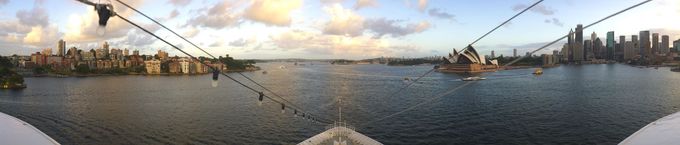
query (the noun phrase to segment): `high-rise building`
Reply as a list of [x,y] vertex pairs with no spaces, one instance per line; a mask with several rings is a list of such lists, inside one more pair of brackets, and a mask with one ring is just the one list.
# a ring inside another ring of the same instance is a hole
[[605,59],[609,60],[613,60],[614,58],[614,51],[615,43],[615,38],[614,31],[609,31],[608,33],[607,31],[606,46],[606,55]]
[[625,42],[626,44],[626,39],[625,35],[621,35],[620,37],[619,35],[619,43],[618,41],[619,46],[615,51],[616,54],[618,59],[623,59],[623,56],[625,52],[624,53]]
[[652,36],[652,40],[651,44],[652,44],[651,54],[656,54],[660,53],[659,46],[659,34],[657,33],[653,33]]
[[561,57],[562,62],[568,62],[569,58],[569,44],[567,43],[568,44],[564,44],[561,51],[562,59]]
[[64,39],[60,39],[58,42],[57,47],[57,56],[65,56],[66,51],[65,48],[65,41],[62,40]]
[[673,41],[673,47],[676,52],[680,52],[680,39],[679,39],[675,41]]
[[574,39],[575,34],[573,30],[574,29],[570,29],[567,39],[568,39],[567,44],[568,45],[566,53],[567,55],[567,61],[569,62],[573,62],[574,60],[574,48],[575,44]]
[[513,57],[517,57],[517,49],[513,49]]
[[134,50],[133,53],[134,56],[139,56],[139,50]]
[[496,52],[492,50],[491,53],[491,59],[496,58],[495,53]]
[[602,59],[606,56],[606,52],[605,48],[601,39],[598,38],[597,37],[593,43],[593,47],[595,55],[596,53],[596,58],[601,59]]
[[640,52],[639,52],[641,56],[646,57],[650,57],[651,51],[650,33],[650,31],[640,31],[639,35],[640,39],[639,40],[639,44],[638,44]]
[[661,38],[661,43],[659,49],[660,49],[659,53],[664,54],[666,54],[670,52],[669,36],[667,35],[662,35]]
[[109,46],[108,42],[105,41],[102,46],[102,50],[103,48],[102,53],[104,55],[100,56],[96,56],[99,58],[108,58],[109,54]]
[[50,48],[46,48],[42,50],[41,54],[47,56],[51,56],[52,54],[52,49]]
[[637,35],[632,35],[631,38],[631,40],[633,44],[632,44],[634,49],[636,49],[634,53],[634,57],[636,55],[643,55],[639,52],[641,52],[640,45],[640,43]]
[[158,50],[158,53],[157,54],[160,60],[163,61],[167,60],[169,58],[169,54],[166,52],[162,50]]
[[583,34],[583,29],[582,24],[578,24],[576,28],[575,42],[574,51],[574,61],[579,62],[584,60],[585,55],[584,51]]
[[129,56],[129,49],[125,48],[123,51],[123,54],[125,57]]
[[624,44],[624,54],[623,59],[625,60],[629,60],[635,57],[636,55],[636,49],[634,43],[635,42],[630,41],[626,41]]
[[583,46],[583,51],[585,55],[584,60],[592,60],[594,57],[593,44],[592,40],[585,40]]
[[554,60],[552,61],[555,63],[559,63],[560,62],[559,51],[557,50],[553,50],[553,55],[552,53],[553,57]]

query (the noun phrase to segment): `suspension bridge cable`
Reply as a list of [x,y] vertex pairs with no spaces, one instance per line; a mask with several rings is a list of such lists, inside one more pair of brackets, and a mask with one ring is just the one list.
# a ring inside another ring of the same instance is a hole
[[[540,0],[538,1],[526,8],[521,11],[505,21],[491,30],[480,37],[478,38],[474,41],[467,46],[470,46],[474,44],[484,38],[488,35],[496,30],[502,26],[508,23],[515,18],[532,8],[540,3],[544,1],[545,0]],[[467,47],[463,47],[465,48],[461,49],[461,52],[467,49]]]
[[[119,0],[116,0],[116,1],[129,8],[138,13],[157,24],[189,43],[206,54],[210,56],[214,59],[218,59],[216,57],[203,49],[179,34],[152,18],[142,12],[127,4]],[[251,82],[262,88],[287,103],[290,104],[291,108],[301,111],[301,113],[310,113],[305,111],[302,108],[291,102],[269,89],[245,75],[240,72],[237,73],[239,74]],[[249,87],[248,88],[256,92],[260,92]],[[320,118],[328,121],[330,120],[322,118]],[[240,83],[238,84],[245,85],[241,83]],[[231,77],[228,78],[232,79]],[[227,74],[222,74],[225,75]]]
[[[577,32],[571,32],[566,35],[555,40],[537,49],[530,52],[529,53],[529,54],[516,59],[504,65],[504,67],[510,66],[510,65],[515,63],[529,56],[530,56],[536,52],[546,48],[564,39]],[[653,0],[646,0],[641,2],[622,10],[612,14],[597,21],[583,27],[583,31],[584,30],[603,21],[620,14],[629,10],[637,7],[652,1]]]
[[[386,119],[416,108],[423,105],[433,101],[444,96],[446,96],[453,93],[457,90],[472,83],[473,82],[467,82],[463,84],[453,88],[436,96],[422,102],[413,106],[407,108],[403,110],[386,116],[360,125],[361,126],[367,125]],[[653,0],[647,0],[617,12],[597,21],[586,26],[584,29],[590,27],[599,23],[605,20],[617,15],[634,8],[652,1]],[[561,40],[574,33],[570,33],[566,35],[532,52],[532,53],[540,50]],[[514,61],[510,62],[513,63],[517,61],[522,58],[519,58]]]
[[[188,56],[192,59],[196,60],[200,63],[214,70],[218,69],[201,61],[196,57],[190,54],[176,46],[172,44],[158,36],[148,30],[133,22],[124,17],[119,15],[118,17],[127,22],[144,31],[160,40],[165,43],[171,46],[177,50]],[[251,87],[246,85],[221,71],[219,73],[226,77],[235,82],[248,89],[257,93],[261,93],[255,89]],[[262,95],[265,97],[275,102],[281,104],[285,104],[282,102],[277,100],[270,97],[266,95]],[[315,121],[324,124],[331,124],[327,120],[322,118],[322,120],[317,120]],[[312,114],[307,113],[307,114],[312,115]],[[299,110],[302,111],[304,110]]]

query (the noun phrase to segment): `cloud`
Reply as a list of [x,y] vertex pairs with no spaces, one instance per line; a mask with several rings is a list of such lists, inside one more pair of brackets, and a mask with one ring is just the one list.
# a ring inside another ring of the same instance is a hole
[[0,6],[6,5],[9,1],[10,0],[0,0]]
[[182,36],[186,38],[190,38],[194,37],[199,34],[200,31],[197,28],[191,27],[189,28],[187,28],[189,29],[185,31]]
[[[530,11],[545,15],[552,15],[557,11],[549,7],[544,6],[544,5],[539,4],[530,9]],[[528,5],[522,4],[518,4],[514,6],[511,8],[515,11],[520,11],[528,7]]]
[[428,9],[428,14],[431,16],[442,19],[447,19],[453,21],[455,21],[455,15],[444,12],[443,13],[440,9],[436,8],[434,8],[429,10]]
[[[101,36],[96,33],[98,27],[98,17],[96,13],[92,7],[81,7],[88,11],[84,14],[72,14],[69,18],[64,37],[64,40],[68,42],[84,43],[87,42],[100,42],[106,40],[118,39],[123,38],[128,35],[130,31],[137,29],[125,21],[124,21],[115,17],[110,19],[106,27],[105,26],[106,33]],[[130,18],[135,12],[117,3],[113,3],[117,14],[123,17]],[[133,7],[140,7],[144,1],[139,0],[137,1],[131,1],[127,3]],[[154,31],[159,29],[157,25],[153,27],[147,27]]]
[[[152,44],[158,40],[154,37],[145,33],[143,34],[137,33],[132,34],[128,35],[126,41],[122,41],[122,43],[132,46],[138,46],[136,47],[143,46],[147,46]],[[140,29],[139,31],[141,31]]]
[[271,39],[274,45],[282,49],[291,50],[301,49],[309,53],[333,55],[349,54],[360,55],[380,56],[392,52],[388,49],[390,46],[388,41],[364,36],[357,37],[353,37],[338,35],[327,35],[320,33],[301,31],[303,30],[292,30],[276,35],[270,36]]
[[241,23],[242,14],[235,13],[234,11],[235,7],[241,3],[236,3],[229,1],[222,1],[218,3],[207,9],[203,9],[199,11],[200,14],[188,20],[186,26],[203,27],[215,29],[220,29],[224,28],[228,26],[232,26],[237,25]]
[[415,24],[408,24],[405,26],[398,25],[404,20],[390,20],[383,18],[377,19],[371,19],[366,21],[364,25],[365,25],[366,29],[376,34],[376,37],[380,38],[385,35],[389,35],[393,37],[399,37],[411,34],[423,32],[431,27],[431,25],[429,22],[425,21]]
[[187,5],[191,3],[191,0],[169,0],[167,3],[171,4],[177,7],[182,7]]
[[248,46],[257,42],[257,39],[254,37],[250,37],[252,38],[246,39],[242,38],[229,42],[229,46],[238,47],[243,47]]
[[360,36],[363,32],[364,26],[364,18],[348,9],[344,9],[340,4],[335,4],[330,7],[325,7],[324,9],[331,17],[330,21],[326,23],[323,29],[323,34],[341,35]]
[[556,18],[551,18],[553,19],[547,19],[543,22],[548,23],[550,23],[555,25],[558,26],[562,27],[564,25],[560,20]]
[[422,12],[424,12],[426,9],[428,4],[428,0],[418,0],[418,10]]
[[357,0],[357,1],[354,6],[355,11],[356,10],[366,7],[374,7],[378,6],[378,2],[375,0]]
[[25,34],[31,31],[32,28],[30,26],[24,25],[20,23],[17,21],[3,21],[1,22],[0,23],[0,34],[9,34],[13,33],[20,34]]
[[169,15],[167,19],[171,19],[175,18],[180,14],[178,10],[176,9],[174,9]]
[[330,4],[341,3],[345,0],[321,0],[319,1],[323,4]]
[[39,6],[34,6],[30,11],[24,10],[20,10],[16,12],[16,17],[18,18],[19,22],[25,25],[32,26],[41,26],[45,27],[49,25],[49,17],[46,12],[46,10]]
[[299,9],[302,5],[302,0],[253,0],[253,3],[245,11],[245,17],[249,19],[257,22],[261,22],[269,25],[282,26],[289,26],[291,22],[291,14],[293,10]]
[[55,44],[57,41],[63,34],[59,32],[58,28],[54,27],[33,27],[31,31],[28,33],[26,35],[23,39],[23,43],[26,44],[37,46],[48,46],[52,44]]

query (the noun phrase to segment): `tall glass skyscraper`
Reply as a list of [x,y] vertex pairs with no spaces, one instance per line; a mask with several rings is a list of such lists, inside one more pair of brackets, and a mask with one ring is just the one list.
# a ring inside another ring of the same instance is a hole
[[639,41],[639,45],[640,55],[643,57],[649,57],[651,53],[650,31],[640,31],[639,36],[640,40]]
[[609,31],[608,33],[607,31],[606,46],[606,55],[605,59],[609,60],[613,60],[614,58],[614,54],[615,40],[615,36],[614,31]]

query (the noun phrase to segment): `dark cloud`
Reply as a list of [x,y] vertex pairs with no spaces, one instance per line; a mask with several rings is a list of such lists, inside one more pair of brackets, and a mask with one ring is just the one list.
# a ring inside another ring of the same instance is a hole
[[30,26],[41,26],[45,27],[49,25],[49,17],[46,12],[46,10],[40,7],[37,6],[32,8],[34,9],[28,10],[20,10],[16,12],[16,16],[21,24],[27,25]]
[[564,25],[560,20],[556,18],[551,18],[553,19],[548,19],[544,20],[545,23],[554,24],[554,25],[562,27]]
[[156,38],[149,35],[140,34],[142,35],[136,34],[131,34],[133,35],[128,35],[126,41],[124,42],[128,44],[127,45],[138,47],[146,46],[149,45],[153,44],[157,39]]
[[424,22],[408,24],[404,26],[398,24],[404,21],[402,20],[390,20],[383,18],[377,19],[370,19],[364,22],[364,28],[376,34],[376,37],[379,38],[386,35],[389,35],[393,37],[399,37],[411,34],[422,32],[430,28],[432,26],[428,22]]
[[223,1],[214,5],[206,10],[199,10],[199,15],[188,20],[186,26],[192,26],[196,27],[197,26],[216,29],[220,29],[224,28],[228,26],[232,26],[240,24],[242,22],[242,18],[241,14],[237,14],[232,11],[234,6],[233,4],[225,1]]
[[[539,4],[530,9],[530,11],[538,13],[545,15],[552,15],[557,11],[549,7],[544,6],[544,5]],[[520,11],[528,7],[528,5],[522,4],[518,4],[514,6],[511,8],[515,11]]]
[[431,16],[442,19],[447,19],[453,21],[455,21],[455,15],[444,12],[437,8],[433,8],[433,9],[428,10],[428,14]]

